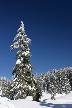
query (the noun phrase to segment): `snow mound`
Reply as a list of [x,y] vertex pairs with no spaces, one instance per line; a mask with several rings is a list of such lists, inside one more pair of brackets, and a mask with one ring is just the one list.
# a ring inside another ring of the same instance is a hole
[[72,102],[72,92],[64,96],[60,97],[59,97],[55,100],[57,100],[57,102],[63,103],[67,103]]
[[24,99],[27,100],[32,101],[33,100],[32,96],[28,96]]
[[41,102],[46,99],[47,99],[47,100],[51,98],[51,95],[49,93],[43,92],[42,91],[42,95],[40,100]]
[[9,102],[9,101],[10,100],[5,97],[0,97],[0,108],[15,108],[13,104]]
[[65,93],[61,94],[56,93],[56,94],[55,98],[62,97],[66,95]]
[[61,94],[56,93],[55,100],[51,100],[51,94],[44,92],[42,92],[42,95],[40,101],[43,102],[45,101],[47,103],[52,102],[53,103],[57,102],[58,103],[72,103],[72,90],[70,93],[66,95],[65,93]]

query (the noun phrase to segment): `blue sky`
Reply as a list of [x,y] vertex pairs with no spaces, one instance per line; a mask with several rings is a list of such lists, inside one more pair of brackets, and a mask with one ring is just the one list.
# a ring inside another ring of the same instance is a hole
[[63,68],[68,66],[72,66],[72,1],[70,0],[41,0],[43,1],[35,0],[26,0],[28,1],[22,0],[18,0],[20,1],[15,0],[9,1],[11,0],[2,0],[0,4],[0,76],[5,76],[10,79],[12,76],[12,70],[15,65],[16,61],[15,57],[16,53],[16,51],[14,51],[10,52],[10,45],[13,44],[13,40],[15,36],[17,33],[17,29],[19,28],[21,19],[24,22],[25,26],[26,33],[29,39],[30,38],[32,40],[32,44],[30,47],[32,56],[30,60],[31,60],[31,63],[35,69],[33,72],[33,74],[38,73],[44,73],[53,69],[58,69]]

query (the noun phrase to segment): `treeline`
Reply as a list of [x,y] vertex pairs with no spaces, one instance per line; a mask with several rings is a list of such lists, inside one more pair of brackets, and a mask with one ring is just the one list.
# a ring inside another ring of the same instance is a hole
[[[34,76],[36,83],[37,81],[38,87],[39,87],[38,92],[40,92],[41,95],[43,93],[41,92],[46,92],[51,94],[51,99],[55,99],[55,97],[56,93],[60,94],[64,93],[68,94],[72,89],[72,67],[68,67],[63,69],[58,70],[54,69],[54,70],[51,71],[53,72],[49,72],[42,74],[38,74]],[[12,89],[11,86],[13,83],[13,81],[11,80],[6,79],[5,77],[1,77],[0,80],[0,87],[2,91],[2,92],[1,96],[4,97],[6,97],[11,98],[12,96],[12,92],[10,90]]]
[[53,72],[48,72],[44,74],[41,74],[35,75],[35,78],[42,92],[43,90],[45,93],[45,91],[51,94],[51,99],[55,99],[56,92],[57,93],[61,94],[64,93],[68,94],[72,89],[72,67],[68,67],[63,69],[58,70],[54,69],[54,70],[51,71]]
[[7,91],[8,93],[7,89],[8,89],[10,84],[12,83],[11,80],[10,80],[5,77],[0,77],[0,95],[3,97],[7,97]]

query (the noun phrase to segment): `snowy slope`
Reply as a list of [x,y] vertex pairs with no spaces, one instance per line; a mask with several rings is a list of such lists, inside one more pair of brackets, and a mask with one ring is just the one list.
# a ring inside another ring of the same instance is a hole
[[56,101],[61,103],[65,102],[63,103],[72,103],[72,93],[70,93],[66,95],[58,98],[57,99]]
[[[11,102],[15,105],[16,108],[72,108],[72,93],[69,93],[68,95],[63,94],[63,95],[60,94],[60,95],[59,94],[56,95],[56,100],[52,100],[50,99],[50,94],[43,93],[43,95],[41,99],[41,101],[44,99],[49,99],[46,102],[35,102],[35,101],[32,101],[32,98],[30,97],[30,98],[28,97],[27,99],[18,99],[18,100],[11,100]],[[30,99],[31,98],[31,100]],[[29,99],[28,98],[29,98]]]
[[10,102],[8,101],[10,100],[4,97],[0,97],[0,108],[15,108],[14,105]]
[[[57,94],[56,96],[56,100],[51,100],[50,98],[50,94],[43,93],[43,96],[41,98],[41,102],[38,102],[32,101],[32,97],[30,96],[29,96],[25,99],[11,100],[8,99],[4,97],[2,97],[4,98],[0,97],[0,108],[72,108],[72,92],[67,95],[64,94],[62,95]],[[45,100],[43,99],[47,99],[46,102],[42,102],[42,100]]]
[[[43,92],[40,100],[41,102],[45,99],[49,100],[50,99],[51,101],[51,94],[44,92]],[[55,98],[57,99],[57,97],[62,97],[66,95],[65,93],[61,94],[56,94]]]

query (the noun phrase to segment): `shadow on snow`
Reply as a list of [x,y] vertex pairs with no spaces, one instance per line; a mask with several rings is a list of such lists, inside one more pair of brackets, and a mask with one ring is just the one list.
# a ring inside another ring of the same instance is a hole
[[52,108],[72,108],[72,104],[58,104],[48,103],[40,102],[40,105],[43,106],[49,107]]

